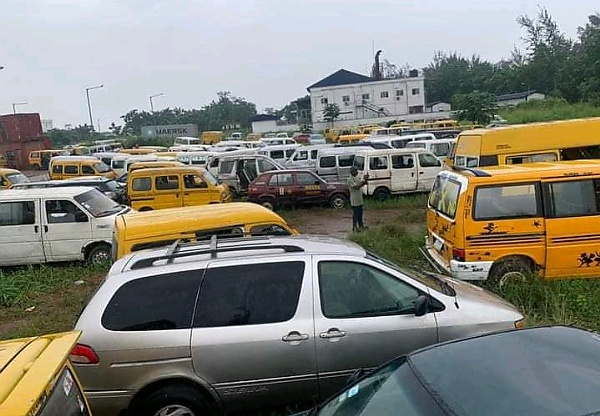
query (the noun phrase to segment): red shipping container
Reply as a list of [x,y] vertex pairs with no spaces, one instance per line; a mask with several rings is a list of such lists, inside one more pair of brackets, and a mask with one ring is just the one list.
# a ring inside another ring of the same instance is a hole
[[19,113],[13,114],[0,115],[0,125],[5,134],[0,133],[0,140],[17,141],[29,140],[43,136],[42,127],[39,113]]

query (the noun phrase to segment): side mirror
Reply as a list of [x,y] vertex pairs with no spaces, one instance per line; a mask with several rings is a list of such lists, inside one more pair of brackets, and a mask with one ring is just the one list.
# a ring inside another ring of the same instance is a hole
[[426,295],[419,295],[413,302],[415,316],[421,316],[425,315],[428,311],[430,302],[429,301],[429,297]]

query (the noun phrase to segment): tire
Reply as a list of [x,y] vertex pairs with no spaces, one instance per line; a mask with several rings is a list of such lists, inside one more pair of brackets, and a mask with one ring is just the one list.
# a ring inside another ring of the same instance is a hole
[[332,208],[337,210],[345,207],[347,202],[347,198],[342,194],[335,194],[331,196],[329,200],[329,204]]
[[143,207],[138,210],[141,212],[152,211],[153,209],[149,207]]
[[390,191],[386,188],[381,187],[376,189],[375,190],[373,194],[374,199],[379,201],[383,201],[388,199],[390,196]]
[[151,393],[140,401],[138,405],[131,409],[130,415],[135,416],[169,416],[173,415],[190,416],[213,416],[215,413],[200,391],[191,386],[180,384],[175,384],[163,387]]
[[260,200],[260,204],[264,207],[270,210],[274,210],[275,208],[275,204],[273,200],[274,199],[269,198],[268,199],[264,199]]
[[105,262],[111,260],[111,246],[107,244],[102,243],[95,246],[89,250],[86,257],[86,262],[93,264],[97,264]]
[[529,261],[522,257],[512,256],[513,257],[508,257],[493,265],[489,275],[488,282],[489,286],[502,287],[509,283],[524,282],[532,278],[534,272]]

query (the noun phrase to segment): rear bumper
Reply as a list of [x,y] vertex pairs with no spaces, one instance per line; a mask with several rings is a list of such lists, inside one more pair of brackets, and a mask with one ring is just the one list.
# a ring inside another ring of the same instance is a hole
[[493,263],[492,261],[461,262],[453,259],[448,264],[430,244],[428,239],[426,236],[426,249],[425,253],[429,259],[431,261],[444,270],[450,276],[460,280],[474,280],[483,281],[487,280],[491,268]]
[[87,398],[94,416],[114,416],[127,409],[134,393],[124,390],[119,390],[117,391],[86,391],[84,392]]

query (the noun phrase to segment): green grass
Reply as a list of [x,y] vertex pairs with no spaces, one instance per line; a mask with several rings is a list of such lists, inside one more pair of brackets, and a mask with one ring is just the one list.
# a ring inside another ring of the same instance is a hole
[[523,103],[513,108],[498,110],[499,115],[506,119],[511,124],[522,124],[534,122],[561,120],[577,118],[596,117],[600,116],[600,107],[586,102],[570,104],[562,100],[551,98],[544,100],[536,100]]

